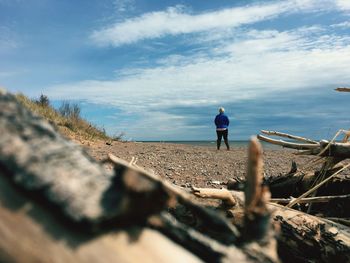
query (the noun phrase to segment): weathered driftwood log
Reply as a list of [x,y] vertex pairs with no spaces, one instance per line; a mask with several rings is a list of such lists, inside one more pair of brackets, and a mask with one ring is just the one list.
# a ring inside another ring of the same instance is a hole
[[[114,172],[118,175],[114,177],[112,172],[108,172],[103,166],[89,156],[82,148],[58,134],[46,121],[39,117],[34,115],[17,102],[13,96],[7,93],[0,93],[0,168],[3,174],[10,181],[33,197],[41,201],[54,205],[59,212],[72,222],[78,225],[87,224],[94,230],[105,227],[112,220],[117,217],[121,224],[124,216],[128,218],[126,222],[137,220],[162,209],[167,202],[171,199],[169,194],[140,173],[136,173],[122,166],[117,166]],[[130,192],[130,180],[137,180],[139,189]],[[135,204],[144,208],[138,210],[132,209]]]
[[277,136],[284,137],[298,141],[299,141],[310,144],[318,144],[318,142],[310,139],[298,136],[292,135],[285,133],[274,131],[261,130],[261,132],[267,135],[273,135]]
[[[281,140],[273,139],[259,134],[257,137],[261,140],[272,144],[277,145],[288,148],[300,150],[306,150],[304,154],[314,155],[318,155],[326,157],[328,156],[335,157],[340,159],[339,162],[343,159],[350,158],[350,142],[331,142],[324,140],[317,143],[298,143]],[[261,131],[266,134],[277,135],[281,135],[277,132],[269,131]],[[288,135],[286,133],[284,137],[297,137],[298,136]]]
[[[270,176],[269,178],[265,180],[265,184],[268,185],[271,192],[273,198],[287,198],[291,196],[296,197],[301,195],[314,186],[317,179],[320,175],[320,171],[303,173],[304,172],[297,172],[296,172],[278,176],[279,177],[274,177]],[[322,192],[322,195],[327,195],[348,194],[350,190],[350,180],[345,178],[336,177],[333,178],[326,184],[319,189],[319,196]],[[327,171],[326,172],[324,178],[327,178],[341,169],[343,166],[339,165]]]
[[313,216],[291,209],[274,204],[269,205],[276,208],[273,213],[274,219],[281,227],[281,234],[279,237],[279,254],[284,261],[285,262],[350,262],[350,228],[325,219]]
[[[350,229],[334,222],[313,216],[285,207],[270,203],[267,207],[272,210],[274,220],[280,226],[281,232],[278,238],[279,254],[283,262],[329,262],[334,260],[337,262],[346,262],[350,261]],[[231,207],[229,214],[233,217],[233,222],[240,218],[242,209],[240,205],[243,201],[239,195],[235,195],[236,205]],[[214,194],[215,190],[197,188],[196,196],[201,196],[201,192],[205,193],[207,199],[210,195],[207,193],[212,193],[212,198],[220,198],[220,195]],[[257,189],[261,188],[261,181],[257,180],[247,180],[245,184],[250,185],[245,189],[251,189],[253,185],[259,185]],[[251,203],[252,198],[249,195],[245,195],[250,198],[244,204]],[[256,228],[250,224],[246,224],[246,219],[244,225],[248,227]]]
[[[56,206],[48,206],[42,203],[43,196],[38,200],[33,200],[27,193],[22,191],[6,178],[9,175],[0,170],[0,262],[21,262],[84,263],[132,262],[201,262],[200,259],[162,234],[148,227],[132,224],[123,228],[114,227],[109,231],[98,233],[87,226],[72,225],[61,217],[60,209]],[[177,255],[176,259],[168,255]],[[118,219],[114,222],[118,225]]]
[[194,253],[207,262],[255,262],[257,261],[252,259],[250,251],[243,251],[242,249],[232,245],[225,245],[218,241],[207,236],[191,227],[182,223],[170,214],[168,213],[163,213],[158,216],[154,216],[149,219],[149,225],[153,228],[158,230],[174,240],[180,244],[186,244],[186,248]]
[[[240,234],[237,229],[222,216],[214,211],[207,209],[194,200],[190,195],[182,190],[166,181],[161,179],[153,174],[150,174],[142,168],[130,164],[125,161],[118,158],[111,154],[109,154],[109,159],[118,165],[122,165],[129,168],[129,170],[138,171],[160,186],[173,197],[169,205],[169,212],[176,216],[179,221],[184,223],[213,239],[224,244],[229,245],[237,244],[237,239],[239,238]],[[190,222],[187,221],[188,217],[190,217]],[[190,223],[194,220],[195,218],[195,223]]]
[[[287,199],[292,197],[295,198],[300,196],[317,184],[317,180],[322,176],[321,171],[303,173],[305,172],[298,171],[296,164],[293,161],[291,171],[284,175],[276,176],[270,176],[265,178],[264,183],[269,187],[272,197],[276,199]],[[333,196],[350,194],[350,178],[342,176],[335,176],[317,190],[317,195],[322,196]],[[314,207],[324,211],[329,216],[341,216],[341,212],[345,216],[349,215],[348,202],[344,199],[339,199],[335,200],[330,197],[329,199],[329,203],[325,205],[323,203],[324,208],[318,206]],[[323,172],[323,178],[325,179],[344,168],[343,165],[339,164]],[[231,184],[227,186],[230,190],[239,190],[244,182],[244,181]],[[340,210],[339,204],[344,204],[344,208]],[[312,203],[305,200],[301,203]],[[339,205],[334,206],[335,202]],[[335,212],[337,214],[331,214]],[[338,212],[335,211],[337,208]]]
[[[160,233],[139,225],[147,221],[147,216],[162,210],[172,198],[168,192],[157,183],[142,174],[119,165],[113,172],[109,172],[100,164],[86,154],[81,148],[59,135],[47,122],[32,114],[18,103],[12,95],[1,91],[0,96],[0,241],[0,262],[112,262],[169,261],[168,253],[180,253],[181,260],[200,261],[197,257],[184,248],[179,246]],[[164,246],[159,251],[158,246]]]
[[[350,262],[350,228],[334,222],[275,204],[269,202],[268,207],[272,212],[273,219],[280,227],[281,231],[278,237],[278,252],[283,262]],[[234,223],[236,223],[237,218],[236,215],[240,216],[242,208],[240,206],[244,200],[240,200],[243,195],[236,195],[234,191],[230,191],[238,201],[236,205],[228,209]],[[209,193],[208,189],[197,188],[198,194],[202,191]],[[219,197],[214,194],[213,198]],[[212,192],[216,191],[212,188]],[[208,194],[205,198],[209,198]]]
[[346,87],[339,87],[335,89],[336,91],[343,92],[350,92],[350,88]]

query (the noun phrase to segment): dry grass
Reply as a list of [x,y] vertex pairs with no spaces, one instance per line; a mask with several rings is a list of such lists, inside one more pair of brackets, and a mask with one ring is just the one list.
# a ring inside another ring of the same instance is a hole
[[80,117],[80,107],[76,104],[72,104],[65,102],[61,105],[64,107],[65,111],[63,115],[58,111],[55,110],[50,104],[48,99],[45,95],[41,95],[38,100],[33,100],[22,94],[17,94],[16,97],[19,102],[32,112],[41,116],[48,120],[52,124],[57,127],[60,132],[67,137],[77,140],[87,140],[91,141],[98,140],[103,140],[110,141],[114,139],[108,136],[103,129],[100,129],[94,125],[85,120]]

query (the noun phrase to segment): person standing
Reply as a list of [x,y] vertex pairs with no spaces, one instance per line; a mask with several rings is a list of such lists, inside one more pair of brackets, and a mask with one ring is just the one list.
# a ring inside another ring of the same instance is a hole
[[216,126],[217,140],[217,150],[221,149],[220,148],[222,137],[224,138],[224,141],[228,151],[230,148],[228,140],[228,133],[229,119],[225,113],[224,114],[225,110],[223,107],[220,107],[219,110],[219,114],[217,115],[216,116],[214,121]]

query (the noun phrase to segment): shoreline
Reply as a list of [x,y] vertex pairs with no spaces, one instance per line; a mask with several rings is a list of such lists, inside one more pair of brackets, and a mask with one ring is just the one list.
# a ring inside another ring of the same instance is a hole
[[[212,147],[216,148],[216,140],[171,140],[167,141],[130,141],[128,142],[141,143],[152,143],[167,144],[186,145],[195,146],[208,147]],[[229,141],[230,146],[235,147],[248,147],[249,143],[249,140],[231,140],[233,141]],[[263,147],[263,148],[276,150],[283,149],[282,147],[265,142],[261,141],[260,142]],[[222,140],[221,147],[225,146],[223,141]]]
[[[239,147],[232,146],[231,150],[227,151],[223,145],[223,149],[217,151],[215,146],[211,147],[173,143],[145,142],[113,142],[111,146],[101,142],[97,142],[87,147],[88,153],[98,160],[104,160],[109,152],[129,162],[133,158],[137,161],[137,165],[142,167],[177,185],[184,187],[196,186],[201,187],[220,187],[230,179],[235,178],[241,179],[245,177],[247,158],[247,147],[243,146]],[[264,164],[264,173],[268,176],[277,176],[290,171],[292,160],[296,161],[299,167],[310,160],[311,156],[297,156],[293,154],[296,151],[279,147],[280,149],[275,149],[263,148]]]

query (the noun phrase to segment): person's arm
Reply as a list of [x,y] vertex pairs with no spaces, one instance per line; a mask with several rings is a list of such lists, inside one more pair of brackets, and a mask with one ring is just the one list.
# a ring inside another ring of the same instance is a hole
[[217,127],[218,125],[218,116],[216,116],[214,122]]
[[228,127],[230,122],[228,116],[227,118],[227,125]]

